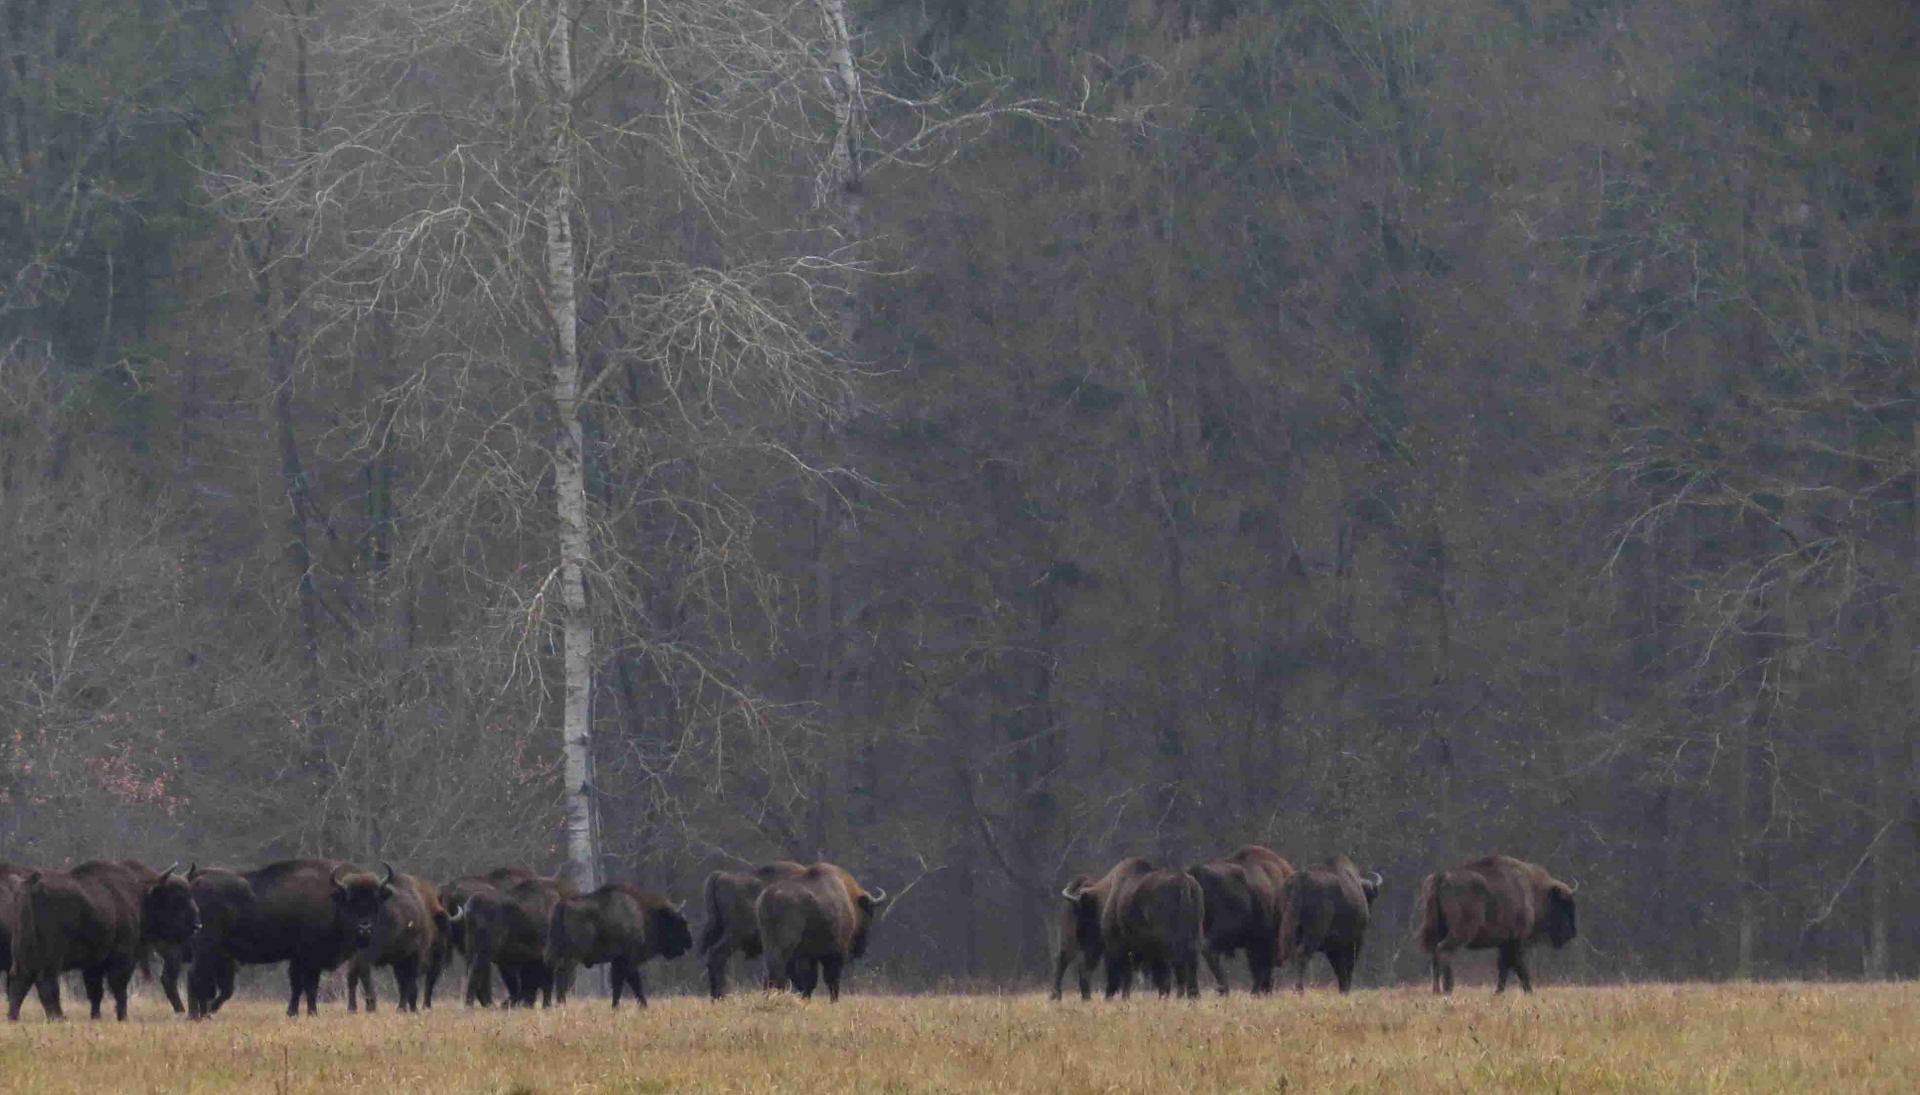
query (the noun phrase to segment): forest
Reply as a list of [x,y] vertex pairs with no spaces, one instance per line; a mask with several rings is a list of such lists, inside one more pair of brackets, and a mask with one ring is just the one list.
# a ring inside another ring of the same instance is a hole
[[518,862],[695,897],[708,871],[781,858],[840,862],[893,895],[865,969],[899,987],[1039,984],[1065,883],[1131,854],[1185,866],[1257,841],[1302,864],[1343,853],[1384,878],[1362,984],[1421,979],[1412,898],[1426,872],[1499,850],[1580,882],[1580,938],[1545,964],[1555,980],[1914,976],[1919,965],[1920,747],[1920,19],[1889,0],[193,0],[0,0],[0,860],[55,866],[103,855],[240,867],[303,854],[386,861],[431,879]]

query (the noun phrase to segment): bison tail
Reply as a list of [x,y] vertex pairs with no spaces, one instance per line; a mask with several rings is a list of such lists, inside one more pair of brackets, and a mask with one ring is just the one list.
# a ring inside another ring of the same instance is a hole
[[1304,887],[1297,882],[1300,876],[1295,875],[1284,885],[1279,898],[1279,923],[1274,960],[1276,965],[1283,965],[1290,960],[1299,944],[1304,921],[1303,898]]
[[44,907],[49,900],[37,872],[29,876],[17,900],[10,977],[34,981],[42,971],[59,972],[62,956],[57,954],[58,942],[53,933],[54,921],[50,908]]
[[1448,933],[1443,904],[1440,894],[1440,876],[1434,873],[1423,880],[1415,906],[1416,914],[1419,918],[1416,935],[1416,942],[1422,951],[1433,952]]
[[726,926],[723,921],[718,891],[719,871],[708,875],[703,890],[703,897],[706,914],[697,948],[699,954],[704,955],[720,942],[726,933]]

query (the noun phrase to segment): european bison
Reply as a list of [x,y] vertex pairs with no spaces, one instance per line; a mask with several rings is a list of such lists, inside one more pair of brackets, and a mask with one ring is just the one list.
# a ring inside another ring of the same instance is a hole
[[1281,891],[1295,869],[1284,857],[1261,845],[1245,845],[1229,856],[1209,860],[1188,870],[1199,884],[1203,895],[1205,951],[1203,955],[1222,996],[1230,990],[1222,960],[1245,949],[1253,993],[1262,994],[1272,991]]
[[1575,886],[1554,879],[1543,867],[1496,854],[1430,875],[1423,881],[1417,904],[1421,917],[1417,941],[1421,949],[1432,953],[1433,992],[1453,992],[1452,955],[1459,949],[1498,949],[1498,992],[1504,992],[1510,972],[1517,974],[1523,991],[1531,992],[1531,980],[1524,951],[1531,944],[1545,938],[1557,949],[1576,937]]
[[1384,882],[1376,871],[1364,876],[1346,856],[1335,856],[1322,865],[1303,870],[1288,879],[1281,895],[1281,914],[1276,957],[1281,965],[1292,958],[1296,965],[1296,991],[1304,991],[1307,961],[1316,953],[1325,954],[1333,970],[1341,993],[1350,991],[1353,970],[1370,920],[1370,910]]
[[192,879],[192,891],[201,911],[201,930],[193,944],[193,961],[189,977],[188,1011],[191,1018],[208,1018],[231,994],[236,965],[287,962],[290,995],[287,1015],[296,1016],[303,996],[308,1016],[316,1013],[320,975],[341,965],[359,945],[357,926],[350,924],[335,876],[358,869],[335,860],[301,859],[280,861],[246,873],[217,868],[196,870]]
[[718,1001],[726,993],[726,969],[733,952],[738,951],[750,960],[760,958],[763,949],[754,906],[765,887],[771,883],[798,876],[807,869],[800,864],[789,861],[776,861],[747,872],[716,871],[709,875],[704,885],[705,916],[698,948],[707,969],[710,997]]
[[841,972],[846,962],[864,955],[876,909],[886,901],[885,890],[869,893],[842,867],[819,861],[795,875],[767,884],[754,904],[767,982],[775,989],[790,983],[804,997],[810,998],[819,979],[825,980],[830,1000],[838,1000]]
[[590,968],[603,961],[611,966],[612,1006],[618,1008],[623,986],[630,987],[638,1004],[645,1008],[647,1001],[639,970],[648,957],[677,958],[692,947],[692,934],[683,912],[658,895],[623,884],[607,884],[587,895],[564,898],[554,905],[548,929],[544,961],[564,981],[576,963]]
[[1051,999],[1058,1000],[1062,997],[1062,984],[1069,965],[1078,964],[1077,974],[1081,1000],[1091,1000],[1092,970],[1102,962],[1103,946],[1101,937],[1099,898],[1091,891],[1096,881],[1090,876],[1083,875],[1075,878],[1061,893],[1067,901],[1060,914],[1059,937]]
[[379,965],[392,967],[401,1011],[419,1011],[423,986],[425,1007],[431,1008],[432,996],[445,956],[444,929],[447,917],[441,906],[437,887],[412,875],[396,874],[390,863],[384,865],[387,877],[375,883],[372,875],[357,875],[337,880],[336,885],[346,896],[349,922],[359,924],[363,905],[372,901],[372,929],[368,939],[357,948],[348,967],[348,1011],[357,1011],[357,988],[364,991],[368,1013],[377,1010],[371,970]]
[[1066,891],[1065,896],[1080,906],[1084,917],[1097,908],[1107,975],[1106,996],[1110,999],[1117,994],[1130,996],[1134,968],[1146,968],[1160,994],[1166,996],[1177,986],[1182,996],[1197,997],[1199,956],[1203,947],[1204,898],[1198,882],[1186,872],[1157,869],[1146,859],[1131,857],[1115,865],[1107,874],[1093,884]]
[[18,880],[8,983],[8,1019],[16,1022],[28,988],[36,988],[48,1019],[64,1018],[59,997],[59,974],[76,969],[82,973],[93,1018],[99,1019],[104,991],[112,990],[117,1020],[126,1020],[127,988],[132,975],[156,945],[182,944],[193,937],[200,919],[189,885],[170,868],[159,874],[133,861],[89,861],[69,871],[29,871]]
[[[468,933],[462,910],[469,899],[482,892],[496,893],[501,886],[537,877],[531,870],[523,867],[499,867],[483,875],[468,875],[451,881],[441,888],[441,902],[448,915],[446,934],[449,952],[457,952],[467,958],[469,971],[465,1001],[469,1005],[492,1006],[492,963],[472,961],[468,943]],[[517,968],[510,977],[503,969],[502,975],[509,1002],[519,994]]]
[[561,878],[535,876],[506,883],[490,891],[483,890],[470,896],[450,919],[463,932],[470,966],[470,988],[488,962],[499,967],[508,991],[507,1006],[551,1005],[556,993],[564,1000],[566,981],[556,981],[544,958],[546,931],[555,903],[576,893],[572,883]]

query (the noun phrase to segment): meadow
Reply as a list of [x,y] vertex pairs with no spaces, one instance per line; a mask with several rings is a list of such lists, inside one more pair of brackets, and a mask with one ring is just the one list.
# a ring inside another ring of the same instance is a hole
[[1409,987],[1386,990],[1173,1002],[1052,1003],[1040,995],[902,996],[858,994],[837,1004],[747,992],[717,1004],[686,996],[658,997],[645,1012],[592,1000],[531,1014],[443,1007],[419,1015],[349,1014],[335,1001],[313,1020],[288,1021],[274,1001],[237,999],[212,1022],[193,1024],[173,1016],[151,990],[140,995],[130,1022],[44,1022],[31,1000],[21,1022],[0,1031],[0,1088],[51,1092],[136,1090],[279,1092],[381,1090],[516,1092],[844,1090],[887,1091],[1381,1090],[1640,1091],[1920,1090],[1920,986],[1805,983],[1559,987],[1496,998],[1480,988],[1443,1000]]

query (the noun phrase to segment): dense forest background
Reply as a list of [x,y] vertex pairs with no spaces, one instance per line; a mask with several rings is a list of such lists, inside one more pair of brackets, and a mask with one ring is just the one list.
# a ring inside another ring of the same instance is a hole
[[[421,0],[0,0],[0,859],[49,865],[104,854],[245,865],[299,853],[388,860],[433,879],[509,861],[555,868],[566,858],[554,410],[542,250],[556,102],[565,102],[588,528],[593,793],[605,874],[692,897],[708,869],[776,857],[829,858],[898,894],[867,965],[900,985],[1032,981],[1042,974],[1061,884],[1132,852],[1183,865],[1258,840],[1301,862],[1343,851],[1387,878],[1362,983],[1419,974],[1405,931],[1419,878],[1436,865],[1500,849],[1579,880],[1582,940],[1550,961],[1549,978],[1914,975],[1920,959],[1920,485],[1920,26],[1909,4],[1721,0],[922,0],[500,3]],[[555,100],[533,19],[568,11],[579,86]],[[826,16],[843,7],[861,72],[855,111]]]

